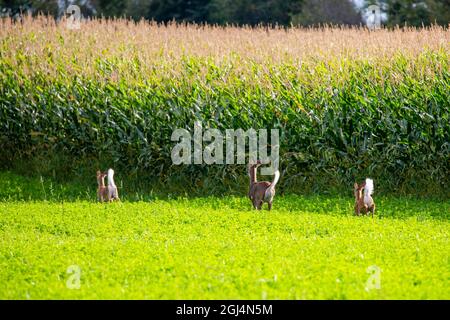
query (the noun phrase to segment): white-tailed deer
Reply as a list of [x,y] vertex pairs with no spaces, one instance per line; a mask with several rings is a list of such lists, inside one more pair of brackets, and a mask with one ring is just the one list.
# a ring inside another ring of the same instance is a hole
[[372,195],[374,188],[373,180],[368,178],[364,182],[359,185],[355,182],[354,186],[355,204],[355,214],[359,216],[362,213],[367,214],[370,212],[373,218],[375,210],[375,204]]
[[249,191],[248,195],[255,209],[261,210],[262,206],[264,202],[268,203],[268,210],[271,210],[273,201],[275,194],[275,187],[279,179],[280,175],[279,171],[277,169],[274,174],[274,178],[272,182],[265,181],[257,182],[257,168],[262,164],[259,160],[254,164],[250,164],[248,170],[250,180],[250,184]]

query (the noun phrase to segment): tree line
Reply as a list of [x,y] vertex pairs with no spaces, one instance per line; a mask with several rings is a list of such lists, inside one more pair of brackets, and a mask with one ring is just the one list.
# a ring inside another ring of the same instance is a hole
[[251,25],[309,26],[326,24],[349,25],[358,25],[364,23],[364,11],[371,5],[375,4],[380,7],[383,18],[383,24],[387,26],[406,25],[419,27],[425,25],[437,24],[448,26],[450,19],[450,0],[346,0],[51,0],[47,1],[39,0],[0,0],[0,15],[5,16],[19,16],[25,13],[36,14],[40,13],[52,15],[57,18],[64,14],[69,4],[77,4],[81,9],[81,13],[86,17],[127,17],[135,20],[146,19],[161,22],[174,21],[216,24]]

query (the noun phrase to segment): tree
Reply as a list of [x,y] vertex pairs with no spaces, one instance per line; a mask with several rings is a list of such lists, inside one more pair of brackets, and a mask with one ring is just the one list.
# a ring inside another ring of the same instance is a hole
[[0,0],[0,11],[4,16],[11,15],[9,16],[14,16],[14,15],[26,12],[32,9],[32,2],[34,1],[29,1],[21,0],[23,1],[13,0]]
[[166,22],[172,20],[191,22],[198,22],[196,23],[207,22],[208,10],[211,0],[151,0],[145,18],[154,20],[160,22]]
[[271,0],[267,1],[261,0],[212,0],[209,10],[208,21],[213,23],[224,24],[251,25],[253,26],[259,24],[270,24],[289,25],[291,20],[291,15],[299,13],[301,9],[302,0]]
[[388,25],[403,25],[406,23],[413,26],[419,26],[423,24],[427,25],[430,24],[429,15],[429,9],[424,1],[419,2],[412,0],[389,0],[387,9],[388,19]]
[[119,17],[128,14],[127,9],[127,1],[119,0],[98,0],[97,3],[97,11],[99,11],[100,15],[107,17]]
[[305,0],[300,13],[292,16],[292,24],[297,25],[305,26],[325,24],[350,25],[358,25],[362,23],[361,15],[356,8],[353,2],[349,0]]
[[[448,25],[450,21],[450,0],[425,0],[421,1],[413,0],[381,0],[379,3],[381,7],[387,16],[387,26],[406,25],[420,27],[423,25],[428,26],[434,23],[442,25]],[[366,1],[367,5],[372,3],[374,1]]]
[[450,22],[450,0],[428,0],[427,2],[430,10],[430,22],[445,26],[449,26]]

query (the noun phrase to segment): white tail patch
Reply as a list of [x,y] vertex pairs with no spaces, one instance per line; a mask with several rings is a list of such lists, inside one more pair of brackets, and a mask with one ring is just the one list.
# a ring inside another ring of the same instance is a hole
[[274,179],[271,184],[266,190],[265,193],[265,198],[272,198],[273,196],[273,191],[276,185],[279,180],[280,176],[280,174],[279,170],[276,170],[274,174]]
[[274,174],[275,175],[274,178],[273,182],[271,183],[270,188],[272,188],[273,189],[276,185],[279,180],[280,176],[280,174],[279,170],[276,170]]
[[366,180],[364,190],[364,204],[368,206],[369,207],[373,205],[373,201],[371,197],[372,193],[373,193],[374,187],[373,180],[368,178],[366,178]]
[[114,170],[110,168],[109,170],[108,168],[108,186],[116,187],[115,183],[114,182]]
[[372,179],[366,178],[366,181],[364,191],[364,195],[367,196],[371,196],[374,190],[374,184]]

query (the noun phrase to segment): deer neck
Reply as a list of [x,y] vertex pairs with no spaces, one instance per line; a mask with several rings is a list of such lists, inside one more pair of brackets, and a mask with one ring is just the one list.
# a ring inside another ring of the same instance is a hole
[[104,178],[105,177],[98,177],[97,179],[99,187],[105,187]]

